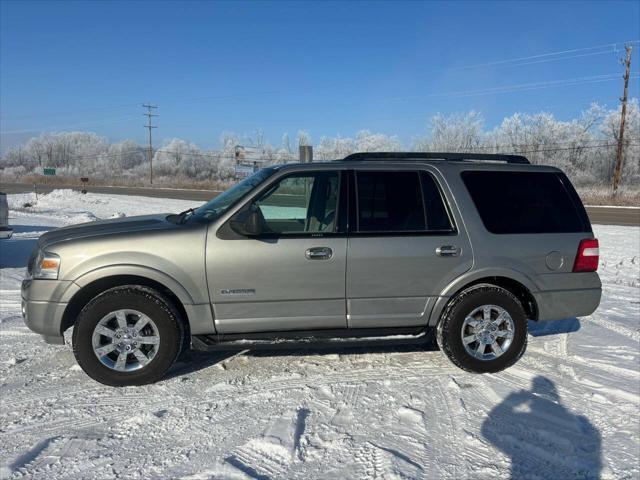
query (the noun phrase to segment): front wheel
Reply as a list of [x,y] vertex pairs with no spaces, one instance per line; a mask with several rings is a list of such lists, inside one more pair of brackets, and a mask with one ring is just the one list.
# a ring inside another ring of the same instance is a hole
[[465,370],[476,373],[498,372],[514,364],[525,352],[527,341],[527,318],[521,303],[510,291],[497,286],[486,284],[480,284],[463,291],[453,299],[446,309],[438,326],[437,336],[439,346],[454,364]]
[[147,287],[130,285],[110,289],[97,296],[85,306],[76,320],[73,333],[73,350],[77,361],[86,374],[98,382],[112,386],[140,385],[154,382],[162,378],[173,363],[180,352],[184,334],[183,324],[173,304],[157,291]]

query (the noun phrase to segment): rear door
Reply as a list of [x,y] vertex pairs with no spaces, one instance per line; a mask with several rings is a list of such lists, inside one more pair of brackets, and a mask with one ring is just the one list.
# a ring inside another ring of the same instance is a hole
[[363,167],[351,173],[349,207],[350,213],[346,287],[347,309],[347,321],[350,328],[391,327],[426,325],[431,307],[440,292],[436,287],[445,281],[454,279],[471,268],[473,256],[466,233],[455,223],[436,171],[429,169],[380,170]]

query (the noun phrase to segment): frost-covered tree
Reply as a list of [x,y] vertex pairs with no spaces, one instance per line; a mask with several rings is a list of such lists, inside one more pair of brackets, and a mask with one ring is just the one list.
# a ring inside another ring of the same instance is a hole
[[305,130],[299,130],[298,133],[297,137],[298,141],[298,146],[308,146],[312,145],[311,142],[311,138],[309,132]]
[[402,147],[401,143],[397,136],[391,136],[381,133],[373,133],[368,130],[361,130],[356,134],[355,143],[356,151],[365,152],[401,151]]
[[145,156],[144,149],[136,143],[130,140],[124,140],[124,141],[113,144],[109,146],[107,155],[109,159],[108,163],[113,165],[122,170],[129,170],[141,164],[145,161]]
[[314,157],[320,160],[326,160],[339,159],[356,152],[366,152],[397,151],[401,150],[402,146],[397,136],[390,136],[380,133],[373,133],[367,130],[362,130],[357,133],[355,138],[343,137],[339,135],[336,137],[322,137],[319,144],[315,148]]
[[291,153],[289,134],[285,132],[282,137],[281,144],[281,150],[287,153]]
[[[420,151],[468,151],[524,154],[534,163],[553,165],[561,168],[578,184],[610,184],[613,171],[619,133],[621,108],[609,109],[593,104],[573,120],[561,121],[548,112],[532,113],[513,113],[491,131],[484,131],[482,116],[475,111],[446,116],[439,114],[431,118],[427,134],[415,140],[413,148]],[[110,144],[106,138],[90,132],[54,132],[44,133],[6,151],[0,160],[0,175],[14,177],[42,173],[42,167],[56,167],[61,176],[85,176],[105,178],[124,177],[147,180],[149,169],[144,147],[130,140]],[[288,134],[284,134],[279,147],[275,148],[269,144],[262,130],[258,129],[253,134],[241,136],[225,131],[219,138],[219,150],[207,151],[186,140],[174,138],[164,142],[154,156],[155,178],[169,183],[175,180],[217,182],[229,182],[235,180],[235,150],[238,145],[253,146],[266,164],[297,161],[298,151],[292,151]],[[362,129],[353,137],[322,137],[314,147],[314,157],[319,160],[338,159],[357,151],[393,151],[405,148],[397,137]],[[623,184],[637,184],[640,180],[640,111],[637,98],[628,103],[625,140],[623,145],[624,163],[622,180]],[[310,133],[301,129],[297,135],[297,145],[312,145]]]
[[439,151],[466,152],[473,151],[482,145],[483,139],[483,120],[482,115],[474,111],[463,114],[454,114],[446,116],[439,113],[431,118],[429,132],[427,136],[416,141],[416,150],[421,151]]

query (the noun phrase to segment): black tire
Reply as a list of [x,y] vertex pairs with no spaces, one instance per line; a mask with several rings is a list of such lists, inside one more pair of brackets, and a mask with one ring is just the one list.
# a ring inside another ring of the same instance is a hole
[[[185,331],[181,317],[174,305],[159,292],[149,287],[134,285],[127,285],[110,289],[93,298],[81,311],[75,322],[72,339],[73,351],[79,365],[88,376],[103,384],[116,387],[147,384],[155,382],[163,377],[179,355],[184,338]],[[129,371],[116,371],[103,364],[94,353],[92,342],[94,328],[103,317],[119,309],[131,309],[139,311],[152,319],[156,326],[160,338],[156,353],[150,362],[137,370]]]
[[[512,293],[505,289],[494,285],[486,284],[477,284],[463,291],[453,298],[443,313],[437,329],[437,340],[440,348],[456,366],[466,371],[476,373],[491,373],[503,370],[516,363],[526,350],[527,340],[527,319],[526,314],[520,302]],[[489,360],[482,360],[474,357],[466,351],[462,339],[462,330],[465,318],[476,308],[484,305],[496,305],[506,310],[513,320],[514,328],[514,334],[510,345],[499,357]]]

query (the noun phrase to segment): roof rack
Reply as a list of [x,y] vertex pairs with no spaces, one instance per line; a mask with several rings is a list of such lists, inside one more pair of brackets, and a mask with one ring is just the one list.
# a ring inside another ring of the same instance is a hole
[[360,152],[346,156],[343,161],[372,161],[428,159],[450,161],[480,161],[501,162],[519,164],[531,164],[526,157],[519,155],[473,153],[452,153],[430,152]]

